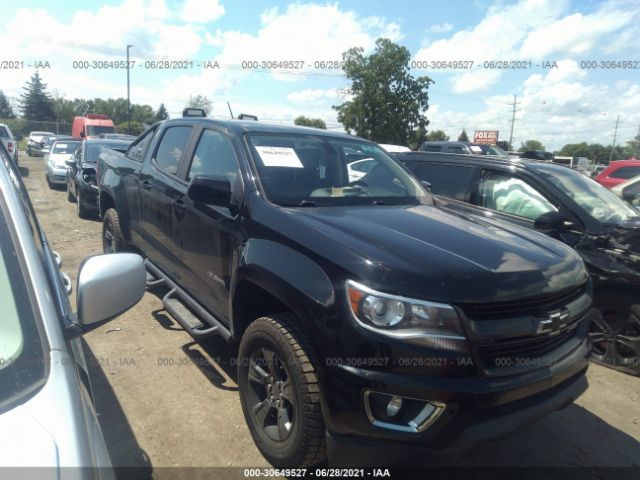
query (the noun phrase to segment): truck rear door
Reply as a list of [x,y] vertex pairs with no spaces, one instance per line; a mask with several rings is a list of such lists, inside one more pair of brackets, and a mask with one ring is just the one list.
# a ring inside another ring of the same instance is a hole
[[146,156],[151,158],[143,164],[139,180],[141,205],[142,237],[142,248],[154,264],[175,279],[180,280],[178,248],[174,240],[175,217],[183,215],[186,190],[186,183],[177,176],[182,161],[193,131],[193,125],[171,125],[158,132],[159,140],[152,145],[152,151]]

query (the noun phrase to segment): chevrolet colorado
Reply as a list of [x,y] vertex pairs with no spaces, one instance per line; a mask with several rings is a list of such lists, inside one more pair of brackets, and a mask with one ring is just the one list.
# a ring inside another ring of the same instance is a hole
[[[165,288],[163,306],[195,339],[215,334],[239,343],[237,378],[244,417],[259,451],[275,466],[304,467],[328,460],[333,465],[358,465],[396,462],[415,448],[456,449],[514,430],[535,418],[568,405],[586,389],[587,327],[591,314],[591,284],[581,259],[570,247],[535,232],[508,224],[447,213],[436,206],[426,188],[378,145],[359,138],[316,129],[184,117],[155,124],[137,138],[125,154],[105,151],[98,161],[99,210],[103,221],[104,252],[137,251],[146,257],[149,287]],[[371,158],[365,173],[349,168],[350,163]]]

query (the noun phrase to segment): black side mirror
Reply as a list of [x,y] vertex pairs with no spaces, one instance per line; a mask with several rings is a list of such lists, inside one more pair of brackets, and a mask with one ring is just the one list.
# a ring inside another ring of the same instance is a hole
[[554,231],[559,231],[565,229],[565,218],[560,212],[554,211],[550,211],[542,214],[537,218],[534,223],[534,227],[539,230]]
[[81,131],[80,133],[80,137],[83,138],[86,136],[84,131]]
[[425,180],[421,180],[421,184],[424,186],[427,191],[431,192],[431,183]]
[[207,175],[198,175],[192,179],[187,191],[188,197],[195,202],[200,202],[205,204],[223,207],[230,208],[231,204],[231,187],[229,179],[221,176]]
[[635,200],[637,199],[637,194],[629,191],[623,191],[623,195],[622,197],[626,202],[631,203]]

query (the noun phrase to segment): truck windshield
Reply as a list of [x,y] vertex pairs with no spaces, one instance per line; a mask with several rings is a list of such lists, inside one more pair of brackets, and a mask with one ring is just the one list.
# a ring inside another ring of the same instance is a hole
[[113,126],[106,126],[88,125],[86,128],[88,137],[89,136],[96,137],[101,134],[104,133],[115,133],[115,127]]
[[0,197],[0,303],[2,310],[0,317],[0,411],[9,403],[37,385],[45,377],[45,363],[43,347],[36,323],[36,319],[26,286],[25,280],[20,265],[19,254],[12,239],[6,217],[4,201]]
[[273,203],[289,206],[333,206],[367,204],[431,204],[431,198],[422,185],[399,165],[380,147],[369,142],[334,137],[299,134],[278,134],[250,133],[248,138],[260,182],[267,197]]
[[640,213],[626,203],[612,192],[586,176],[580,173],[567,168],[551,168],[544,166],[539,166],[542,175],[554,186],[568,196],[590,215],[597,220],[604,223],[618,223],[625,222],[638,217]]

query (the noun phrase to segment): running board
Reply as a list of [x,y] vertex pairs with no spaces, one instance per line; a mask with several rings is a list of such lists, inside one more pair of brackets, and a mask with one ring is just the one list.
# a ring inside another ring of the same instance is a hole
[[228,328],[208,312],[194,299],[170,279],[163,274],[160,270],[147,259],[144,262],[147,270],[154,279],[155,285],[165,284],[170,288],[169,292],[163,297],[162,302],[165,309],[193,338],[203,338],[215,335],[221,335],[225,340],[229,340],[231,333]]

